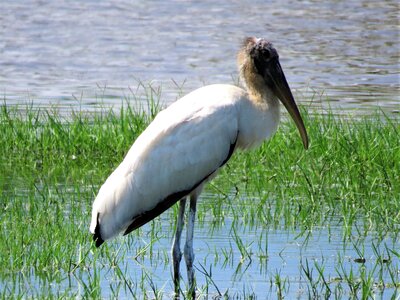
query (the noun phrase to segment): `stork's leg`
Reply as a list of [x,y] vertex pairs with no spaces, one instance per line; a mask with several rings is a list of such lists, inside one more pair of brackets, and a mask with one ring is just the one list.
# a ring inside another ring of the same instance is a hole
[[187,237],[185,246],[184,251],[185,260],[187,268],[187,272],[189,287],[189,292],[191,293],[193,300],[195,297],[195,288],[196,290],[195,284],[193,264],[194,259],[193,244],[193,238],[196,210],[197,194],[192,194],[190,198],[190,206],[187,225]]
[[179,291],[180,269],[180,262],[182,257],[182,253],[180,249],[180,244],[182,231],[184,224],[184,220],[186,200],[185,198],[184,198],[180,200],[179,205],[179,211],[177,221],[176,230],[171,251],[172,256],[173,268],[173,275],[175,292],[177,296],[179,295]]

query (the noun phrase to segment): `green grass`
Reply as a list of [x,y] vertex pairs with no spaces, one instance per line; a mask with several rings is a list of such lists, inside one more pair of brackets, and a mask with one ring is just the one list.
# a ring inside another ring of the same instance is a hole
[[[224,181],[228,178],[230,187],[234,186],[236,190],[245,194],[245,198],[261,198],[260,207],[254,207],[245,218],[249,223],[258,220],[277,226],[300,227],[311,230],[314,225],[321,225],[335,217],[349,236],[354,226],[362,233],[376,231],[383,235],[399,231],[400,209],[400,147],[399,139],[400,133],[400,124],[398,119],[392,119],[378,114],[357,119],[336,118],[332,115],[308,115],[304,113],[306,120],[306,126],[312,143],[308,151],[303,151],[298,134],[292,122],[284,122],[275,136],[257,150],[237,156],[233,159],[217,181]],[[260,209],[266,206],[270,209]]]
[[[229,232],[230,242],[221,249],[210,245],[209,254],[213,259],[198,262],[196,275],[205,279],[199,289],[200,293],[242,298],[262,297],[246,285],[239,291],[223,290],[213,278],[213,268],[237,268],[237,273],[245,273],[247,264],[262,264],[271,260],[268,238],[270,232],[282,231],[295,234],[305,249],[311,246],[308,238],[322,229],[329,233],[340,230],[343,247],[337,254],[338,263],[334,271],[328,272],[324,260],[302,260],[298,268],[308,297],[351,297],[365,299],[371,297],[378,291],[388,291],[390,297],[395,298],[400,287],[399,260],[400,204],[400,123],[398,118],[387,117],[380,112],[356,118],[335,117],[332,112],[323,115],[302,110],[311,143],[308,151],[303,150],[301,141],[292,121],[283,121],[277,134],[259,148],[249,152],[236,154],[215,180],[208,186],[198,209],[198,226],[205,227],[210,237],[222,228]],[[93,115],[75,111],[69,116],[63,116],[54,109],[36,109],[32,106],[20,107],[0,106],[0,206],[1,210],[0,257],[0,297],[5,298],[72,298],[77,296],[88,298],[147,295],[151,298],[169,297],[171,291],[164,278],[158,278],[151,268],[160,264],[169,269],[169,240],[172,234],[177,207],[167,212],[168,217],[158,218],[144,230],[140,229],[121,242],[111,243],[100,251],[94,250],[88,232],[91,204],[100,185],[121,160],[135,139],[151,120],[157,111],[157,105],[152,104],[146,109],[135,109],[126,104],[117,112],[106,108]],[[293,284],[283,271],[278,269],[265,275],[270,282],[273,297],[285,298]],[[143,265],[140,278],[136,278],[129,272],[133,261]],[[260,234],[257,240],[245,239],[249,230]],[[362,263],[365,247],[372,248],[366,264]],[[156,247],[163,239],[168,241],[168,249]],[[346,255],[350,251],[356,255],[350,264]]]

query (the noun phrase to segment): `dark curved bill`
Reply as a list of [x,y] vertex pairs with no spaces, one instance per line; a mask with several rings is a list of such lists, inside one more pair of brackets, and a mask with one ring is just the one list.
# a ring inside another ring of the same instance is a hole
[[285,107],[294,121],[300,133],[303,143],[305,149],[309,148],[308,147],[308,136],[301,116],[289,86],[286,80],[285,76],[281,67],[278,59],[273,59],[275,60],[271,60],[267,68],[266,67],[265,79],[268,84],[275,94],[278,97]]

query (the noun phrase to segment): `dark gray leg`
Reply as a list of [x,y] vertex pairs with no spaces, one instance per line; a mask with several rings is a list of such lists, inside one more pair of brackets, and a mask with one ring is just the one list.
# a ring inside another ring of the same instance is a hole
[[193,245],[193,241],[194,227],[196,211],[197,195],[192,194],[190,198],[190,208],[188,217],[187,228],[187,234],[186,243],[184,249],[184,255],[187,268],[187,272],[189,287],[189,292],[194,300],[195,296],[195,290],[196,290],[194,274],[193,264],[194,258]]
[[180,296],[179,295],[180,286],[179,288],[180,273],[180,263],[182,256],[180,248],[180,244],[182,231],[184,224],[185,208],[186,202],[186,198],[180,200],[179,205],[179,211],[177,221],[176,230],[171,251],[172,256],[173,268],[173,275],[175,292],[176,296]]

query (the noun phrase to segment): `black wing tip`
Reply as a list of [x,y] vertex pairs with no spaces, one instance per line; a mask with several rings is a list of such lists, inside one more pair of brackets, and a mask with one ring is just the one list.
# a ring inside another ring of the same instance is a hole
[[97,248],[101,246],[104,242],[104,241],[101,236],[100,230],[99,217],[99,212],[97,215],[97,222],[93,236],[93,240],[95,243],[95,245]]

